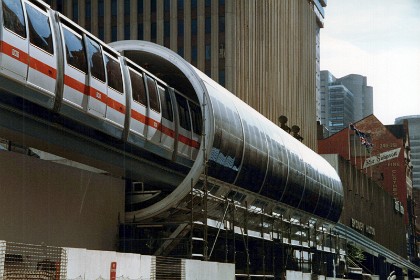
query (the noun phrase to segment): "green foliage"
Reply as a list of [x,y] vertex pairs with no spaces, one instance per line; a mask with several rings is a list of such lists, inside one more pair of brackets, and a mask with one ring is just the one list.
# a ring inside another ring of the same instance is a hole
[[366,258],[364,254],[362,249],[356,247],[350,244],[347,244],[347,253],[349,258],[357,262],[363,262]]

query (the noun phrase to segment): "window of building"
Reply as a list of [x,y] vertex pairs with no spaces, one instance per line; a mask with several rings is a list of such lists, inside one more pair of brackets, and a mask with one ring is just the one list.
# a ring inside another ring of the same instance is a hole
[[197,36],[197,29],[198,31],[197,23],[197,19],[192,19],[191,22],[191,35],[193,36]]
[[197,0],[191,0],[191,10],[192,10],[197,8]]
[[184,34],[184,20],[182,19],[178,19],[178,36],[183,36]]
[[219,16],[219,32],[221,33],[225,32],[225,17],[223,16]]
[[154,13],[156,13],[157,9],[157,0],[150,0],[151,8],[152,15]]
[[156,22],[152,22],[151,25],[151,40],[152,42],[156,42],[157,36],[157,24]]
[[72,10],[73,8],[72,15],[72,19],[76,22],[78,22],[78,10],[79,6],[78,4],[78,0],[73,0],[72,5]]
[[129,40],[130,38],[130,24],[128,23],[124,25],[124,38],[125,40]]
[[144,38],[144,34],[143,25],[141,22],[139,25],[138,23],[138,33],[137,35],[138,39],[142,39]]
[[111,41],[117,41],[117,26],[111,26]]
[[63,11],[63,0],[57,0],[56,3],[56,10],[62,13]]
[[220,70],[219,73],[219,84],[223,86],[225,85],[225,72],[224,70]]
[[137,10],[138,14],[143,14],[143,0],[138,0],[137,5]]
[[184,0],[178,0],[177,4],[178,10],[181,9],[183,9],[184,4]]
[[103,26],[99,26],[98,29],[98,34],[99,40],[100,38],[103,42],[104,38],[104,28]]
[[194,63],[197,62],[197,58],[198,52],[197,46],[192,46],[191,55],[192,60]]
[[111,16],[117,16],[117,0],[111,0]]
[[184,55],[184,48],[183,47],[179,47],[177,52],[179,56],[180,55],[182,58]]
[[124,15],[126,16],[130,16],[130,0],[124,0]]
[[211,34],[211,17],[206,17],[205,20],[205,33],[207,34]]
[[103,17],[104,15],[104,0],[98,0],[98,15],[99,17]]
[[86,0],[85,5],[86,9],[85,7],[85,15],[86,19],[90,19],[91,17],[91,0]]
[[211,58],[211,45],[206,45],[205,48],[205,58],[206,60],[210,60]]

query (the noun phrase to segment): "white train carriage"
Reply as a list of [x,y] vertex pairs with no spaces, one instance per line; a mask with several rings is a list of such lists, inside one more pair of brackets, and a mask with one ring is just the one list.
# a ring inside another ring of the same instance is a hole
[[[31,90],[13,92],[22,98],[56,112],[83,125],[94,129],[168,159],[190,166],[199,148],[200,135],[193,132],[191,114],[200,115],[200,106],[189,100],[150,73],[125,58],[88,32],[64,16],[52,10],[44,2],[33,0],[6,0],[1,2],[2,23],[0,37],[1,46],[0,57],[0,73],[5,77],[15,80]],[[192,114],[190,106],[195,110]],[[201,126],[200,122],[195,127]]]

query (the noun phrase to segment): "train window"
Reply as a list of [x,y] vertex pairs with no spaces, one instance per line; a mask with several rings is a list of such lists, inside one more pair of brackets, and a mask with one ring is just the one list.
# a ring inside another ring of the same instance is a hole
[[36,8],[29,4],[26,4],[26,9],[28,17],[29,35],[30,39],[30,43],[51,54],[54,52],[53,47],[53,42],[51,29],[49,21],[49,17],[47,15]]
[[21,2],[16,0],[3,0],[2,8],[3,16],[4,27],[15,33],[20,36],[26,38],[26,29],[24,16],[23,9]]
[[134,100],[140,103],[145,106],[146,106],[147,102],[145,88],[144,84],[143,77],[139,74],[130,69],[130,76],[131,84],[133,99]]
[[84,46],[82,40],[82,38],[71,31],[67,27],[63,28],[63,33],[65,42],[66,52],[66,59],[68,64],[86,73],[87,73],[87,66]]
[[120,65],[119,61],[113,58],[108,55],[105,55],[105,60],[108,82],[108,86],[120,92],[121,94],[123,91],[123,83]]
[[99,44],[92,40],[88,38],[87,41],[88,58],[90,65],[89,64],[91,75],[94,77],[103,82],[105,82],[105,71],[102,54]]
[[162,87],[158,86],[158,90],[160,97],[162,109],[162,117],[170,121],[173,121],[173,113],[172,104],[169,93],[167,89],[166,90]]
[[179,114],[179,118],[180,126],[185,129],[189,131],[191,131],[191,124],[188,106],[187,101],[185,98],[179,95],[177,95],[178,110]]
[[147,86],[148,90],[150,106],[150,108],[157,112],[160,112],[159,99],[158,95],[155,81],[151,78],[146,75]]
[[191,102],[189,102],[190,107],[191,111],[191,115],[193,130],[196,134],[201,134],[202,130],[202,122],[201,111],[199,106]]

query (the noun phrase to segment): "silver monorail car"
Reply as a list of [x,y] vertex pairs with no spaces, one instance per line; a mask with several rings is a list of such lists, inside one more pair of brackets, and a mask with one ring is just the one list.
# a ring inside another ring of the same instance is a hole
[[[133,152],[140,150],[150,153],[155,164],[167,166],[158,175],[143,174],[145,183],[155,189],[163,188],[149,199],[143,197],[138,210],[127,214],[128,219],[144,219],[163,212],[181,201],[191,191],[191,183],[196,184],[204,170],[204,162],[208,162],[208,175],[242,190],[331,222],[338,222],[343,204],[343,187],[335,169],[321,157],[170,50],[152,43],[141,41],[124,41],[106,44],[61,14],[53,10],[43,2],[34,0],[2,0],[1,4],[0,53],[0,94],[16,96],[88,129],[98,131],[135,148]],[[185,169],[179,179],[168,184],[166,179],[170,174]]]

